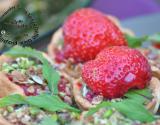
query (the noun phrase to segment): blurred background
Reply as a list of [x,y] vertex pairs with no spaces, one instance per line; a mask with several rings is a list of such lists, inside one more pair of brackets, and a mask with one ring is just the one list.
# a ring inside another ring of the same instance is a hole
[[[28,40],[35,31],[35,28],[38,28],[38,37],[34,38],[31,42],[25,45],[34,47],[38,49],[44,50],[50,41],[52,35],[56,30],[63,22],[67,16],[73,11],[78,8],[85,7],[91,7],[108,14],[114,15],[120,19],[123,26],[131,29],[135,32],[137,36],[141,36],[155,33],[160,32],[160,0],[122,0],[124,1],[116,0],[0,0],[0,37],[12,41],[23,41]],[[0,48],[1,52],[7,49],[13,45],[10,44],[5,44],[0,40]],[[11,6],[17,7],[7,12],[6,12]],[[27,12],[31,14],[30,19],[26,12]],[[20,26],[23,25],[23,27]]]

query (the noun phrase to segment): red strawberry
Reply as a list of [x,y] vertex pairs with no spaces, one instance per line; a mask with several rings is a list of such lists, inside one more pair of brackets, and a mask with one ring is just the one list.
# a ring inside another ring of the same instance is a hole
[[64,50],[63,48],[64,57],[67,58],[71,57],[77,62],[82,62],[90,60],[95,58],[95,57],[101,50],[107,46],[114,46],[127,45],[127,44],[122,32],[120,30],[108,17],[97,11],[93,9],[88,8],[84,8],[76,11],[68,17],[64,24],[63,28],[64,38]]
[[160,49],[160,44],[158,43],[154,43],[153,46],[158,49]]
[[82,69],[82,77],[84,81],[92,91],[96,93],[101,94],[105,97],[110,99],[115,98],[122,97],[129,89],[134,88],[142,89],[143,88],[147,85],[151,78],[151,71],[150,66],[148,62],[144,56],[137,50],[133,49],[123,46],[115,46],[113,47],[108,47],[106,48],[98,54],[95,60],[92,60],[84,64],[83,68]]

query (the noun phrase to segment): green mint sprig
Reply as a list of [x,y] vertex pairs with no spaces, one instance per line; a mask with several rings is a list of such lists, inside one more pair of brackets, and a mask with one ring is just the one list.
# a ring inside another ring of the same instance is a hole
[[138,38],[138,37],[127,35],[124,36],[126,37],[128,44],[128,46],[133,48],[140,47],[143,43],[147,41],[151,41],[153,43],[160,43],[160,33],[158,33],[153,35],[147,36],[143,36]]
[[64,109],[71,110],[69,111],[79,112],[79,110],[75,108],[70,106],[62,101],[57,95],[41,94],[41,95],[25,97],[18,94],[13,94],[15,95],[10,95],[0,99],[0,108],[6,107],[7,106],[23,104],[27,104],[31,106],[38,107],[36,108],[41,108],[48,111],[53,112],[60,111]]
[[117,102],[108,101],[104,101],[100,104],[95,107],[96,108],[91,108],[86,115],[87,116],[93,115],[95,113],[101,108],[105,108],[110,109],[114,108],[115,109],[121,113],[128,118],[133,120],[137,120],[143,122],[151,122],[155,120],[154,115],[149,112],[145,107],[144,103],[150,99],[151,97],[151,95],[148,89],[143,89],[145,90],[136,90],[130,91],[125,95],[125,99],[122,100]]

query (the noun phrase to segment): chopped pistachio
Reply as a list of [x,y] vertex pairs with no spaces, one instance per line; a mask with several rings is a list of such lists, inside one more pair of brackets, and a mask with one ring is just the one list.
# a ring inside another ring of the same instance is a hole
[[11,66],[14,68],[18,68],[18,64],[12,64]]
[[6,63],[5,62],[2,66],[2,71],[7,72],[7,73],[13,71],[15,69],[13,67]]
[[80,114],[75,112],[72,112],[71,115],[73,118],[78,119],[80,118]]
[[113,114],[113,110],[112,109],[108,109],[104,114],[103,116],[104,118],[108,118]]
[[40,111],[40,109],[36,107],[30,107],[29,110],[32,116],[33,115],[37,115]]
[[7,109],[9,113],[10,111],[10,113],[14,111],[14,108],[12,106],[8,106]]
[[57,114],[54,113],[54,115],[53,113],[51,117],[56,121],[58,120],[58,118]]
[[26,58],[20,57],[22,58],[17,58],[16,60],[18,65],[19,65],[20,68],[25,69],[30,68],[28,67],[33,66],[34,62],[30,60],[27,58]]
[[19,71],[23,74],[27,73],[26,72],[26,70],[24,69],[19,69]]
[[64,92],[59,92],[59,95],[63,97],[66,95]]

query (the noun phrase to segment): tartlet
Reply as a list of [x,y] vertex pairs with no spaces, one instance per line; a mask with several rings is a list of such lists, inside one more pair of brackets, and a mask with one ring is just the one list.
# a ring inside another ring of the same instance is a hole
[[[15,94],[19,94],[23,96],[36,96],[45,93],[49,93],[49,89],[47,83],[42,74],[42,66],[41,62],[36,59],[20,56],[22,57],[12,57],[4,55],[3,55],[1,56],[0,57],[0,98]],[[5,108],[0,108],[0,124],[3,125],[9,125],[13,124],[18,125],[26,124],[27,125],[33,124],[37,124],[46,116],[50,116],[54,114],[52,113],[41,110],[36,114],[32,113],[32,107],[31,107],[27,105],[12,105],[14,106],[9,106]],[[65,102],[71,105],[73,104],[73,97],[70,91],[71,91],[71,87],[66,77],[61,74],[61,78],[58,84],[59,93],[58,94],[61,99]],[[65,115],[65,114],[70,116],[70,114],[66,112],[61,112],[57,115]],[[45,54],[43,54],[44,57],[49,61],[50,61],[49,57]]]

